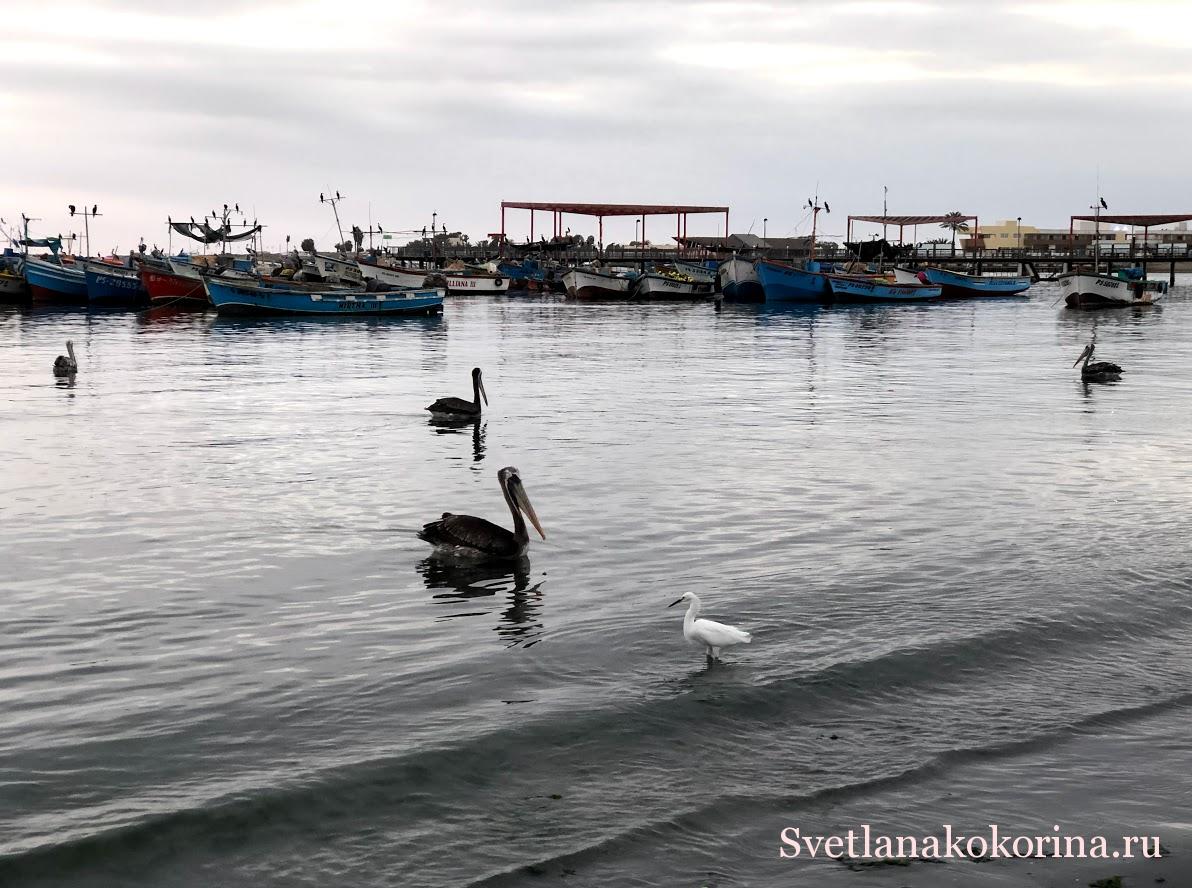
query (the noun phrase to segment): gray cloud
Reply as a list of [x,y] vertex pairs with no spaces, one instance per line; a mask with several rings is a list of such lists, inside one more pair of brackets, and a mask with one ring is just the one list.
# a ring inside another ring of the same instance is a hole
[[[793,230],[803,217],[799,207],[816,183],[838,211],[829,233],[843,234],[843,214],[879,210],[882,185],[890,186],[891,212],[963,210],[1057,226],[1090,202],[1097,169],[1115,207],[1146,211],[1181,209],[1172,147],[1185,143],[1192,72],[1186,49],[1168,33],[1123,32],[1108,15],[1101,26],[1043,20],[1011,3],[790,3],[714,4],[591,2],[579,5],[529,0],[501,5],[268,4],[156,2],[91,5],[103,27],[49,28],[26,14],[8,24],[26,54],[0,66],[0,124],[4,129],[0,213],[42,215],[51,230],[65,225],[65,203],[103,201],[102,238],[127,248],[140,235],[161,237],[165,215],[198,214],[225,200],[256,208],[272,239],[326,235],[334,224],[316,194],[334,187],[349,195],[345,215],[363,222],[369,210],[389,227],[421,227],[435,210],[448,225],[478,235],[496,229],[501,199],[729,203],[736,231],[768,215],[772,233]],[[671,224],[658,219],[650,231],[665,237]]]

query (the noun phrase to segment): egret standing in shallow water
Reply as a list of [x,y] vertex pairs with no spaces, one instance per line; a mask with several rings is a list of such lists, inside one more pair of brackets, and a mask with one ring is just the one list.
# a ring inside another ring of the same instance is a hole
[[525,491],[518,469],[510,466],[498,470],[498,480],[514,520],[514,530],[510,531],[484,519],[472,516],[444,513],[441,519],[427,524],[418,533],[419,538],[434,545],[434,554],[451,558],[474,559],[511,559],[523,556],[528,546],[529,536],[522,513],[528,516],[533,525],[544,540],[545,534]]
[[698,618],[701,608],[700,598],[694,593],[688,592],[667,607],[672,607],[686,600],[691,602],[684,617],[683,634],[688,643],[706,648],[706,654],[709,661],[719,660],[720,648],[751,642],[751,634],[736,627],[705,619]]
[[480,416],[482,411],[481,404],[482,396],[486,407],[488,403],[482,379],[481,369],[477,367],[472,369],[473,398],[471,402],[459,398],[451,397],[440,398],[430,405],[426,409],[436,416],[446,418],[472,419]]
[[75,355],[72,341],[68,340],[66,344],[67,350],[69,356],[59,355],[56,359],[53,365],[53,374],[57,377],[66,377],[77,373],[78,365]]

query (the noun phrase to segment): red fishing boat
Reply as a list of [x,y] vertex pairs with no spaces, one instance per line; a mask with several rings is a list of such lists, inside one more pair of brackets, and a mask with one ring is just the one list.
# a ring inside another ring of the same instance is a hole
[[196,272],[193,276],[176,273],[169,269],[146,264],[141,271],[141,280],[149,296],[150,305],[154,307],[170,306],[176,308],[204,309],[211,307],[201,278]]

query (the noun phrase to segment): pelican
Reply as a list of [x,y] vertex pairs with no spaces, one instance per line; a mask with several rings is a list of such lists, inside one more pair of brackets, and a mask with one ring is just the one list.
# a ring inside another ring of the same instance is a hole
[[488,403],[483,383],[481,370],[477,367],[472,369],[473,398],[471,402],[458,398],[452,397],[440,398],[426,408],[430,413],[443,417],[469,419],[479,417],[482,411],[481,404],[482,395],[486,407]]
[[66,377],[76,374],[78,369],[78,364],[76,359],[72,340],[68,340],[66,344],[67,350],[69,356],[59,355],[56,359],[53,365],[53,374],[57,377]]
[[1081,371],[1081,379],[1085,382],[1105,382],[1118,381],[1123,371],[1121,367],[1113,363],[1103,361],[1094,363],[1090,363],[1095,350],[1095,335],[1093,339],[1085,348],[1072,366],[1074,367],[1084,361]]
[[513,518],[514,527],[513,532],[478,517],[444,513],[441,519],[424,525],[417,536],[435,547],[435,554],[449,557],[475,559],[515,559],[524,556],[530,539],[522,512],[544,540],[545,534],[525,491],[518,469],[510,466],[500,469],[496,475]]
[[667,607],[672,607],[686,601],[691,602],[684,617],[683,632],[685,639],[692,645],[705,647],[709,662],[720,659],[720,648],[751,642],[751,634],[736,627],[705,619],[698,618],[701,608],[700,598],[694,592],[687,592]]

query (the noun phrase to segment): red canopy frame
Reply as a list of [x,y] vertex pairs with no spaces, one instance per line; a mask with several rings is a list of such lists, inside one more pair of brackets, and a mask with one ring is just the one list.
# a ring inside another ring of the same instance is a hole
[[725,237],[728,237],[729,214],[730,208],[725,206],[617,204],[502,201],[500,239],[502,254],[506,240],[506,209],[526,209],[530,211],[530,240],[534,240],[536,211],[546,211],[552,214],[553,237],[558,237],[564,233],[563,214],[597,216],[600,248],[603,249],[603,217],[638,216],[641,222],[640,241],[645,242],[645,218],[651,215],[676,215],[676,239],[685,238],[687,234],[687,218],[689,214],[724,214]]

